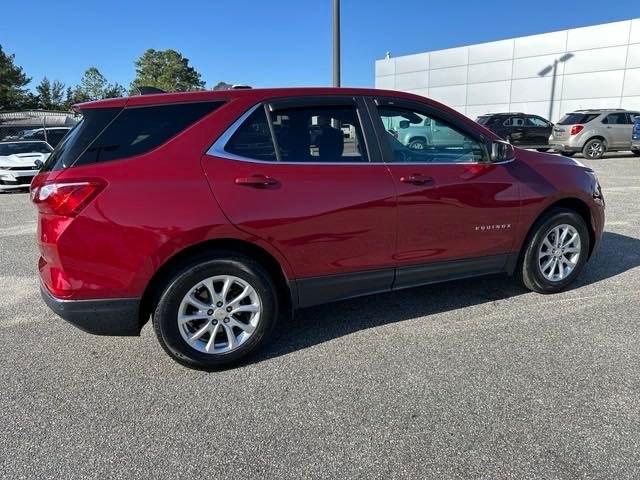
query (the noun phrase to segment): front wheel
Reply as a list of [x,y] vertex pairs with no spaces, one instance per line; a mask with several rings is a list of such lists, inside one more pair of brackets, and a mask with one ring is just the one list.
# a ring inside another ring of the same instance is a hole
[[169,281],[161,296],[153,315],[153,326],[158,339],[165,350],[173,359],[186,366],[205,369],[225,367],[237,362],[254,351],[263,344],[277,319],[278,310],[276,289],[268,273],[257,263],[251,259],[231,252],[218,252],[214,258],[191,261]]
[[421,139],[413,139],[408,145],[409,148],[413,150],[424,150],[427,148],[427,144],[425,140]]
[[564,289],[574,281],[586,262],[590,248],[590,239],[587,226],[583,218],[573,210],[554,208],[538,221],[527,241],[522,261],[520,274],[523,282],[526,287],[538,293],[555,293]]

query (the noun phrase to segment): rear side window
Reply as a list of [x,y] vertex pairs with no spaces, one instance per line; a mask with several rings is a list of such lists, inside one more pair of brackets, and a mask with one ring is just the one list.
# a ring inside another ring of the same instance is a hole
[[559,125],[563,125],[584,124],[589,122],[601,115],[597,113],[590,114],[578,113],[571,113],[565,115],[558,123]]
[[250,115],[234,133],[229,140],[225,147],[225,151],[235,155],[247,158],[265,161],[275,161],[276,157],[275,150],[270,131],[267,118],[263,107],[259,107]]
[[631,123],[628,118],[627,113],[615,113],[609,115],[602,120],[602,124],[611,124],[616,125],[627,124]]
[[74,165],[78,166],[126,158],[146,153],[161,145],[221,105],[223,102],[199,102],[201,103],[176,104],[142,107],[125,108],[91,144],[79,158]]

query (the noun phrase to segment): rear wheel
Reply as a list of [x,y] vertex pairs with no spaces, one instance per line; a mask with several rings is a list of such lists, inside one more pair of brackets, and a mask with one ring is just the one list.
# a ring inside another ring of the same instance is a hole
[[179,363],[196,368],[213,369],[231,365],[253,352],[263,344],[277,319],[278,307],[275,287],[267,272],[257,263],[251,259],[231,252],[219,252],[214,259],[204,259],[193,261],[171,279],[162,293],[153,315],[154,330],[165,351]]
[[601,159],[607,149],[604,143],[601,139],[592,139],[587,142],[584,146],[582,152],[585,158],[594,159]]
[[408,145],[409,148],[415,150],[422,150],[426,149],[427,145],[426,141],[423,139],[412,139]]
[[521,266],[521,277],[524,284],[529,289],[539,293],[553,293],[561,291],[574,281],[586,262],[590,247],[590,239],[587,226],[581,216],[572,210],[556,208],[551,210],[542,218],[537,223],[526,244]]

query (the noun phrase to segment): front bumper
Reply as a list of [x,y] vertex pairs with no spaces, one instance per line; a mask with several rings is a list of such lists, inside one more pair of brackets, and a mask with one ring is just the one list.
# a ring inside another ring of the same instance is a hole
[[33,179],[38,172],[37,170],[7,170],[0,168],[0,190],[6,190],[24,188],[28,188],[30,185]]
[[43,300],[52,311],[65,320],[83,331],[96,335],[117,336],[136,336],[140,334],[141,326],[139,319],[140,298],[112,299],[72,300],[66,300],[55,297],[41,284],[40,289]]

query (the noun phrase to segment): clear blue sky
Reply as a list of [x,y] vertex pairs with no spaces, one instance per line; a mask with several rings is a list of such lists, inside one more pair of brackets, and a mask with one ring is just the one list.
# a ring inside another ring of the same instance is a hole
[[[24,0],[4,6],[0,30],[0,43],[5,51],[16,55],[16,61],[33,79],[32,88],[44,75],[75,86],[86,67],[95,66],[112,82],[116,81],[128,87],[135,74],[133,61],[148,48],[163,49],[172,48],[182,53],[201,74],[210,87],[220,80],[257,86],[327,85],[331,84],[331,0],[212,1],[194,0],[183,2],[160,0],[149,1]],[[395,56],[594,24],[640,17],[640,2],[636,0],[582,0],[578,2],[546,2],[503,0],[490,1],[422,0],[387,1],[365,0],[342,0],[342,79],[345,86],[372,86],[374,82],[374,60],[381,58],[388,49]]]

